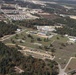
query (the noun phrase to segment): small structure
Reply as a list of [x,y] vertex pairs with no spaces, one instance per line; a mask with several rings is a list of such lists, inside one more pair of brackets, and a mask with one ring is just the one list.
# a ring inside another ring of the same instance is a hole
[[21,30],[22,29],[17,29],[17,32],[20,32]]
[[76,41],[76,37],[70,36],[68,36],[69,40],[68,42],[71,43],[75,43]]

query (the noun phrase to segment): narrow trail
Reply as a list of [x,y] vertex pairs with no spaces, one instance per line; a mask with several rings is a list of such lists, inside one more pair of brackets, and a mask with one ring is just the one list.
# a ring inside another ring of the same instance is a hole
[[69,61],[68,62],[64,68],[65,71],[66,69],[73,58],[76,58],[74,57],[70,57]]

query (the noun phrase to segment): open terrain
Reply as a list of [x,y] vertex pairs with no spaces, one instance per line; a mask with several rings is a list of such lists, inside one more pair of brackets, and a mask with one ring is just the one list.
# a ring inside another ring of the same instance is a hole
[[[17,1],[13,0],[3,0],[3,3],[0,11],[4,13],[0,13],[1,14],[5,16],[6,20],[6,21],[3,22],[3,18],[0,27],[0,34],[1,54],[4,53],[6,54],[1,56],[0,54],[0,72],[1,72],[5,71],[4,75],[10,73],[13,68],[14,68],[15,72],[18,73],[19,73],[19,75],[57,75],[55,74],[61,75],[67,75],[72,74],[75,72],[76,72],[76,37],[76,1],[64,0],[42,0],[33,0],[27,1],[29,0],[24,1],[20,0]],[[15,48],[17,49],[14,53],[13,48]],[[5,46],[5,45],[10,46],[10,49]],[[20,74],[20,73],[24,72],[27,71],[27,73]],[[4,47],[8,49],[5,51]],[[54,71],[55,71],[54,74],[51,72]],[[10,69],[11,65],[13,67]],[[36,18],[33,19],[33,16],[34,17]],[[4,46],[2,42],[5,44]],[[16,74],[12,74],[10,75],[14,75]],[[28,16],[25,15],[29,14],[28,15]],[[54,62],[55,60],[57,62]],[[56,68],[56,72],[55,69],[55,67]],[[14,11],[13,9],[14,6]],[[50,62],[47,61],[49,60]],[[10,4],[10,8],[9,6]],[[29,18],[30,16],[31,18]],[[3,49],[2,46],[3,45]],[[11,48],[12,46],[12,50]],[[53,62],[51,62],[52,60]],[[57,73],[59,72],[59,74]],[[11,16],[12,15],[14,16]],[[7,63],[4,63],[5,62]],[[54,63],[56,64],[53,64]],[[58,72],[57,71],[58,69]]]

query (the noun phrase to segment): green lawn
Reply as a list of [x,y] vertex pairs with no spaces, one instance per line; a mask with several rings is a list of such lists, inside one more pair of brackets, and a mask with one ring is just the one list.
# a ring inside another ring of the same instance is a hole
[[57,36],[54,36],[50,39],[53,40],[65,43],[69,40],[67,37],[59,35],[55,35]]
[[[56,35],[52,37],[53,38],[46,40],[48,41],[44,41],[45,39],[46,38],[35,35],[31,34],[31,35],[33,38],[33,39],[27,36],[29,35],[25,32],[31,31],[35,31],[33,29],[29,28],[25,28],[26,30],[20,34],[18,34],[9,39],[4,41],[4,43],[12,43],[11,39],[12,40],[14,40],[16,44],[24,45],[28,47],[37,48],[38,50],[39,46],[32,43],[34,43],[42,44],[42,47],[47,46],[48,46],[55,41],[64,42],[64,43],[67,42],[68,39],[65,37],[60,36],[62,35]],[[21,42],[17,40],[21,40],[21,39],[25,42],[21,43],[19,43]],[[39,37],[41,41],[38,41],[38,39]],[[43,47],[43,49],[44,49],[44,48]]]

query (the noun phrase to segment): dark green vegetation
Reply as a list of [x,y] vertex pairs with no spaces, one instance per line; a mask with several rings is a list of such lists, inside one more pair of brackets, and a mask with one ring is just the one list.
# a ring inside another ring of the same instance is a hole
[[13,7],[2,6],[1,9],[5,9],[14,10],[16,9]]
[[11,24],[6,24],[5,22],[1,21],[0,24],[0,37],[1,37],[5,36],[3,35],[14,34],[18,27]]
[[54,22],[50,20],[44,19],[36,19],[34,20],[28,20],[18,21],[14,21],[12,22],[16,25],[24,26],[30,28],[32,28],[36,26],[36,25],[39,26],[37,25],[41,26],[45,26],[48,25],[46,26],[54,25]]
[[[21,54],[18,50],[14,48],[10,48],[5,45],[1,42],[0,43],[0,74],[3,75],[9,74],[10,75],[57,75],[58,71],[58,67],[56,62],[54,61],[49,60],[45,60],[45,63],[43,60],[34,58],[32,56],[28,56],[28,58],[26,55],[26,57]],[[24,72],[23,73],[19,73],[16,71],[15,70],[15,66],[23,70]]]
[[76,20],[72,19],[71,20],[68,16],[67,18],[60,18],[55,20],[55,22],[63,24],[62,28],[56,28],[57,31],[55,32],[61,34],[62,35],[67,34],[72,36],[76,36]]
[[57,14],[61,13],[65,13],[66,11],[66,9],[62,6],[58,4],[54,4],[46,3],[48,5],[43,9],[46,9],[47,12],[54,13],[59,13]]

